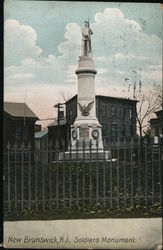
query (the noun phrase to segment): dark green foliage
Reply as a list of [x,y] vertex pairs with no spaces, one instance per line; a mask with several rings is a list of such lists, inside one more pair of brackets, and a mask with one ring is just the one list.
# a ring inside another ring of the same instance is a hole
[[[58,219],[89,218],[113,218],[144,217],[161,217],[160,191],[158,159],[156,154],[153,159],[154,169],[154,176],[153,180],[154,190],[154,204],[152,204],[152,167],[151,154],[147,154],[147,163],[146,170],[143,155],[140,157],[140,161],[138,164],[138,157],[134,155],[131,162],[131,155],[128,148],[126,155],[127,160],[124,162],[124,151],[120,152],[119,157],[119,164],[116,162],[103,162],[105,161],[90,163],[78,162],[55,162],[46,165],[41,162],[37,164],[32,163],[30,167],[31,172],[30,179],[30,197],[31,207],[29,211],[29,162],[24,162],[23,171],[23,203],[24,207],[22,212],[22,163],[17,163],[11,162],[10,172],[11,212],[8,212],[8,178],[8,170],[6,164],[4,170],[4,212],[5,220]],[[132,185],[131,178],[131,170],[133,174],[133,207],[131,207],[131,200],[132,196],[131,189]],[[15,168],[16,170],[16,197],[15,194]],[[119,172],[119,183],[117,183],[117,169]],[[124,178],[124,171],[126,168],[126,181]],[[138,179],[140,182],[140,193],[138,187]],[[119,206],[117,206],[117,200],[119,196]],[[125,205],[125,192],[126,194],[126,208]],[[138,170],[140,170],[139,174],[140,178],[138,178]],[[147,198],[147,207],[145,200]],[[126,193],[125,190],[125,183],[126,185]],[[112,199],[112,207],[111,204],[111,197]],[[145,189],[147,183],[147,190]],[[112,184],[110,181],[112,178]],[[140,198],[140,204],[138,198]]]

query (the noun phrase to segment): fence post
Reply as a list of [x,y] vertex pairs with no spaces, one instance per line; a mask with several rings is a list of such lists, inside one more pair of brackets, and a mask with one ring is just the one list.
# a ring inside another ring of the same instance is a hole
[[57,140],[56,145],[56,206],[58,209],[58,163],[59,149],[59,143]]
[[152,155],[151,153],[152,161],[152,206],[154,206],[154,158],[153,145],[153,139],[151,145]]
[[[112,152],[111,152],[111,156],[110,165],[110,208],[114,207],[113,206],[112,199]],[[111,150],[113,149],[113,143],[111,143]]]
[[141,144],[140,143],[140,139],[138,136],[138,143],[137,141],[138,151],[138,204],[140,207],[140,150]]
[[89,171],[90,170],[89,176],[89,180],[90,194],[89,192],[90,196],[89,194],[90,204],[91,207],[92,205],[92,140],[90,139],[89,143],[90,157],[90,167]]
[[72,206],[72,175],[71,171],[72,165],[72,144],[70,140],[70,157],[69,172],[69,178],[70,184],[69,182],[70,187],[69,185],[70,191],[69,204],[71,208]]
[[131,197],[130,195],[131,203],[131,207],[133,207],[133,138],[131,138],[131,152],[130,150],[131,156]]
[[126,208],[126,141],[124,137],[124,205]]
[[10,214],[11,210],[11,200],[10,185],[10,151],[11,147],[9,141],[7,145],[8,153],[8,211]]
[[147,177],[148,173],[147,164],[147,142],[146,137],[144,141],[145,153],[145,206],[149,205],[148,204],[148,186]]
[[85,141],[83,138],[83,207],[85,204]]
[[31,210],[31,146],[30,141],[28,145],[29,160],[29,208],[28,206],[30,212]]
[[62,175],[63,181],[63,187],[62,185],[63,191],[63,207],[65,207],[65,149],[64,151],[65,147],[65,143],[63,146],[63,151],[64,149],[63,154],[62,166],[63,172],[63,177]]
[[106,202],[106,175],[105,177],[106,173],[106,166],[105,151],[105,141],[104,139],[103,152],[103,195],[104,197],[103,204],[105,208]]
[[77,162],[76,169],[77,167],[76,172],[76,201],[77,207],[79,204],[79,189],[78,191],[79,187],[78,170],[78,154],[79,142],[77,138],[76,145],[76,156]]
[[119,143],[119,138],[118,136],[117,147],[117,208],[119,208],[119,147],[120,141]]
[[98,200],[99,192],[98,188],[99,189],[98,184],[99,180],[98,182],[98,160],[99,162],[98,155],[98,145],[99,143],[97,139],[96,141],[96,205],[98,205]]
[[21,181],[21,209],[23,212],[24,208],[24,144],[23,142],[21,146],[22,160],[22,175],[21,178],[22,176]]
[[15,161],[15,209],[17,212],[17,147],[18,149],[17,144],[15,141],[14,147]]
[[160,199],[160,204],[162,204],[162,177],[161,179],[162,175],[161,162],[161,144],[159,139],[158,151],[159,149],[159,199],[160,197],[159,201]]
[[35,206],[36,212],[38,210],[37,197],[37,168],[39,160],[39,153],[40,152],[36,151],[36,155],[35,170]]
[[42,203],[43,201],[42,206],[44,212],[45,210],[45,166],[44,155],[45,145],[43,140],[42,147],[42,158],[41,156],[42,164],[42,183],[43,181],[42,190],[42,200],[43,198]]
[[49,155],[48,153],[49,157],[49,161],[50,159],[49,166],[49,180],[50,178],[49,183],[49,202],[50,212],[52,209],[52,198],[51,200],[52,196],[51,198],[52,191],[51,178],[52,180],[51,175],[51,169],[52,165],[51,167],[52,161],[52,142],[50,139],[49,145],[48,149],[49,147]]

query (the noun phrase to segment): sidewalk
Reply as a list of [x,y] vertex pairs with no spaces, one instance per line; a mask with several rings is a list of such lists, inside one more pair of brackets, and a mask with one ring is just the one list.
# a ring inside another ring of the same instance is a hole
[[136,219],[101,219],[79,220],[66,220],[34,221],[26,221],[4,222],[4,246],[12,248],[81,248],[79,249],[88,248],[99,249],[103,248],[108,249],[156,249],[158,245],[161,245],[162,235],[162,218],[140,218]]

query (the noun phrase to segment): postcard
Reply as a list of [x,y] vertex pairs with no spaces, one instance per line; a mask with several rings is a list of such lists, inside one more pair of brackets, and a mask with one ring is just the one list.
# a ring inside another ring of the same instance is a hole
[[163,151],[163,97],[162,74],[162,4],[137,3],[61,1],[31,1],[5,0],[4,5],[4,148],[3,156],[4,222],[3,226],[4,236],[3,246],[7,248],[102,249],[162,249],[162,181]]

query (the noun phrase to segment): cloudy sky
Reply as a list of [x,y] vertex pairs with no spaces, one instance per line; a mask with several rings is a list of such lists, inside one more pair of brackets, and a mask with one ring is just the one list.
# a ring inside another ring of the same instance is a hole
[[162,81],[162,11],[163,9],[160,4],[145,3],[132,3],[82,2],[26,1],[6,0],[4,3],[4,67],[5,78],[4,85],[4,97],[5,101],[9,101],[24,102],[26,93],[26,102],[40,118],[52,117],[56,116],[56,111],[52,106],[59,101],[64,101],[63,96],[67,98],[76,94],[77,81],[75,73],[77,66],[77,61],[80,53],[81,35],[80,29],[89,16],[90,26],[93,31],[92,40],[92,51],[97,71],[96,82],[96,93],[99,94],[128,97],[132,98],[133,92],[133,83],[136,82],[138,88],[141,83],[142,91],[152,88],[153,82],[161,85]]

